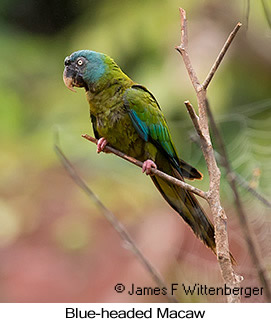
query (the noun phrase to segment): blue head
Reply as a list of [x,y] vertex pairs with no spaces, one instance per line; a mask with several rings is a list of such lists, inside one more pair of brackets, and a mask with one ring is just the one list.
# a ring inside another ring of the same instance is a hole
[[90,89],[90,87],[95,86],[105,75],[106,71],[108,67],[106,60],[111,60],[107,55],[93,51],[87,50],[82,50],[72,53],[70,56],[66,57],[64,62],[65,66],[63,77],[64,82],[68,88],[72,90],[73,86],[80,87],[85,87],[86,91]]

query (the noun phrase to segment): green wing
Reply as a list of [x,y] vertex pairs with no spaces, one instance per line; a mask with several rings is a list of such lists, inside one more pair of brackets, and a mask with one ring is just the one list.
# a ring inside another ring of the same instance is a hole
[[142,139],[147,142],[152,142],[157,148],[162,149],[165,154],[169,157],[176,166],[178,166],[178,157],[173,143],[171,137],[166,121],[163,115],[157,102],[152,94],[146,89],[143,86],[135,85],[128,89],[127,89],[124,95],[124,101],[125,105],[128,110],[131,119],[134,126]]
[[[147,142],[152,142],[158,149],[155,161],[159,169],[181,180],[185,177],[192,179],[202,177],[200,173],[194,168],[179,159],[172,141],[166,121],[161,111],[157,102],[153,96],[148,90],[141,86],[133,86],[126,90],[124,96],[124,103],[134,126],[141,138]],[[189,192],[178,186],[168,182],[156,175],[150,177],[164,198],[182,217],[189,225],[197,236],[201,238],[204,243],[216,253],[216,248],[214,236],[214,227],[198,203],[195,197]]]
[[124,104],[127,109],[133,124],[142,139],[147,142],[152,142],[162,153],[168,157],[171,163],[183,177],[190,179],[201,179],[202,175],[198,170],[179,158],[174,145],[172,141],[168,126],[158,103],[153,95],[144,87],[140,85],[133,85],[131,88],[127,89],[124,95]]

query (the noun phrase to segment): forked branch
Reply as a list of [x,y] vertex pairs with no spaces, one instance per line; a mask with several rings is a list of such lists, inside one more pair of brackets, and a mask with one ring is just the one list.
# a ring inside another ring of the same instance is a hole
[[[184,63],[196,92],[199,110],[199,119],[194,110],[187,101],[185,103],[192,120],[201,140],[201,145],[206,161],[210,178],[210,182],[209,197],[213,199],[209,201],[210,207],[214,216],[215,209],[211,204],[219,205],[219,192],[220,172],[215,161],[213,148],[210,140],[208,124],[208,119],[220,152],[223,166],[226,171],[228,181],[233,192],[237,213],[243,233],[252,262],[255,266],[258,274],[259,280],[264,288],[265,294],[267,301],[271,302],[271,290],[266,269],[260,254],[258,245],[250,226],[238,191],[237,184],[238,180],[234,174],[229,160],[224,142],[219,130],[216,124],[206,96],[206,90],[233,40],[242,25],[239,21],[227,39],[216,60],[202,85],[199,85],[199,81],[193,68],[188,55],[186,46],[188,45],[187,32],[186,15],[184,10],[180,8],[181,18],[181,45],[176,48],[182,54]],[[221,209],[219,206],[215,218],[215,223],[217,250],[222,246],[224,250],[228,249],[227,235],[226,228],[223,231],[223,226],[218,226],[219,222],[219,213]],[[222,268],[222,262],[220,262],[223,278],[227,272],[231,273],[233,278],[235,275],[227,259]],[[267,205],[271,205],[266,200],[257,194],[256,196]],[[236,283],[238,284],[239,277],[236,275]],[[224,214],[225,222],[227,216]],[[217,251],[219,260],[219,251]]]
[[[243,278],[235,273],[230,259],[228,239],[227,228],[227,218],[224,210],[221,205],[220,198],[220,171],[217,165],[210,137],[207,112],[207,102],[206,91],[208,86],[223,58],[233,39],[241,26],[239,22],[227,40],[220,53],[203,84],[200,84],[199,80],[192,66],[187,49],[188,41],[187,30],[186,13],[184,9],[180,8],[181,20],[181,45],[176,47],[176,48],[182,56],[186,69],[196,93],[199,112],[199,117],[197,115],[189,101],[185,101],[185,104],[192,120],[195,128],[200,138],[201,146],[207,166],[209,175],[209,190],[207,193],[207,200],[209,204],[214,221],[217,256],[223,278],[226,284],[233,287],[239,287],[240,282]],[[240,302],[240,296],[231,295],[227,297],[228,302]]]

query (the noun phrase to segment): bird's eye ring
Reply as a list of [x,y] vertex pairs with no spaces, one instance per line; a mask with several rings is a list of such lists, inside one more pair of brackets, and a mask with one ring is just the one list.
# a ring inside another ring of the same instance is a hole
[[78,59],[77,64],[78,66],[82,66],[84,62],[82,59]]

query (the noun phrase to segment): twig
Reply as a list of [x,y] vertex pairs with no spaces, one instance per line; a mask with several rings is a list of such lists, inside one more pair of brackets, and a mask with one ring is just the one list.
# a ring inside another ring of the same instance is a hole
[[201,89],[201,85],[193,68],[191,63],[190,58],[187,52],[188,38],[186,25],[187,27],[186,13],[184,9],[180,8],[181,18],[181,42],[180,46],[175,47],[177,51],[179,51],[183,58],[185,65],[189,71],[189,73],[188,74],[191,80],[193,86],[196,92],[197,92]]
[[[226,284],[235,287],[239,287],[240,282],[243,278],[234,272],[230,258],[227,231],[227,220],[226,215],[220,201],[220,171],[216,162],[214,152],[210,138],[208,123],[206,104],[206,89],[223,58],[231,42],[242,24],[237,25],[231,35],[228,39],[206,79],[205,84],[201,85],[192,66],[186,47],[188,43],[187,33],[186,18],[185,10],[180,8],[181,20],[181,45],[176,48],[182,56],[186,69],[196,92],[199,111],[199,116],[198,118],[192,106],[187,100],[185,103],[196,129],[200,137],[202,150],[205,158],[208,170],[210,182],[209,189],[207,193],[207,199],[214,219],[217,256],[221,271],[222,276]],[[231,295],[227,297],[228,302],[240,302],[240,296]]]
[[[151,168],[151,173],[156,175],[173,184],[181,187],[186,190],[190,191],[195,194],[205,199],[207,199],[207,193],[189,184],[167,174],[157,169]],[[136,159],[125,154],[114,148],[107,145],[106,146],[104,151],[107,152],[107,151],[112,153],[141,168],[142,168],[143,164],[142,162]],[[97,139],[94,138],[86,134],[85,133],[82,137],[96,144],[97,144]]]
[[[245,179],[239,174],[236,171],[232,170],[231,176],[234,176],[237,183],[251,194],[266,206],[271,209],[271,205],[270,201],[268,201],[266,197],[265,197],[255,189],[250,186],[246,179]],[[225,163],[224,160],[217,150],[214,150],[216,158],[217,159],[219,164],[223,167],[225,167]],[[194,136],[190,136],[190,139],[197,144],[200,145],[200,141],[198,135],[197,138]],[[185,103],[186,104],[187,100]]]
[[195,128],[200,138],[204,139],[204,136],[201,130],[199,122],[199,118],[196,113],[193,107],[189,101],[188,100],[184,102],[189,113],[190,117],[191,118]]
[[258,191],[251,187],[249,183],[242,177],[238,174],[236,172],[232,171],[232,176],[234,176],[237,183],[244,188],[260,201],[266,206],[270,208],[271,208],[271,203],[261,194]]
[[[93,201],[97,206],[105,217],[107,221],[111,224],[125,243],[125,247],[132,251],[138,260],[140,261],[152,278],[161,288],[166,287],[166,284],[161,276],[153,266],[145,257],[142,253],[138,248],[133,240],[120,221],[116,217],[101,201],[96,195],[87,185],[83,180],[78,174],[75,169],[71,163],[64,154],[60,148],[56,143],[54,148],[55,148],[56,153],[60,160],[63,166],[74,181]],[[166,296],[170,302],[178,302],[174,296],[168,294],[164,296]]]
[[219,66],[228,49],[237,33],[240,28],[241,28],[242,24],[239,22],[238,22],[234,29],[230,34],[224,45],[219,54],[209,73],[206,78],[202,85],[203,89],[206,90],[215,73]]
[[259,279],[263,286],[267,300],[271,303],[271,294],[270,285],[263,262],[260,255],[259,248],[254,237],[254,235],[250,228],[248,223],[247,218],[237,187],[235,174],[233,172],[228,156],[223,138],[216,124],[208,102],[207,100],[206,104],[207,112],[210,122],[210,126],[214,134],[215,139],[218,145],[222,159],[222,164],[225,169],[227,174],[227,178],[234,195],[235,203],[239,220],[247,245],[250,255],[252,261],[256,268],[258,275]]

